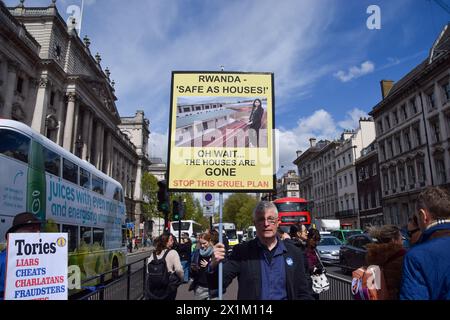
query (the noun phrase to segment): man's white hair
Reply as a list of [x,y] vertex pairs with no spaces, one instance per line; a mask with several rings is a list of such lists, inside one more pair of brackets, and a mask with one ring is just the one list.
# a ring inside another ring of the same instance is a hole
[[264,214],[267,210],[272,209],[273,209],[276,215],[277,218],[278,216],[278,212],[277,208],[273,202],[267,201],[260,201],[256,206],[253,212],[253,220],[256,220],[256,216],[258,213],[262,213]]

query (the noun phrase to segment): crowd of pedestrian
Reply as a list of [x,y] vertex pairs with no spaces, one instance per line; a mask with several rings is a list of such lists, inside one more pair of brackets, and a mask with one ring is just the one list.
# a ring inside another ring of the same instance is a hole
[[[218,298],[218,265],[222,262],[223,292],[237,278],[239,300],[290,300],[297,299],[308,300],[319,299],[319,292],[327,289],[326,270],[317,251],[321,238],[320,232],[314,228],[308,229],[303,225],[292,225],[288,233],[279,228],[278,210],[272,202],[263,201],[258,203],[253,212],[253,222],[256,228],[256,238],[237,245],[230,251],[226,243],[226,234],[220,242],[218,229],[211,229],[190,238],[188,233],[183,233],[179,243],[174,235],[167,232],[153,240],[154,249],[147,262],[147,271],[146,298],[152,300],[175,300],[180,284],[187,283],[196,300],[210,300]],[[450,192],[440,187],[429,187],[418,196],[416,211],[408,222],[407,231],[410,247],[405,249],[401,229],[393,225],[368,228],[368,233],[374,241],[367,245],[366,266],[375,265],[381,269],[383,287],[378,299],[401,300],[450,300]],[[41,223],[32,213],[22,213],[15,217],[12,226],[7,233],[18,232],[39,232]],[[4,289],[6,252],[2,251],[0,255],[0,298]]]
[[[313,228],[308,230],[303,224],[291,225],[289,232],[279,228],[277,207],[271,202],[259,202],[253,213],[253,222],[256,228],[256,238],[235,246],[230,254],[224,243],[219,242],[218,231],[214,229],[198,235],[194,241],[188,241],[188,235],[183,235],[182,243],[178,244],[178,256],[184,269],[182,282],[189,282],[189,289],[197,300],[207,300],[216,299],[218,295],[218,265],[223,262],[223,288],[224,292],[236,277],[238,282],[238,300],[286,300],[297,299],[308,300],[319,299],[319,293],[327,289],[326,269],[320,258],[317,247],[321,240],[321,233]],[[387,225],[368,228],[367,232],[375,242],[367,245],[366,263],[380,267],[383,277],[384,291],[378,298],[391,300],[402,299],[450,299],[450,249],[450,193],[444,189],[437,187],[430,187],[420,194],[417,201],[417,209],[409,221],[406,230],[409,240],[409,248],[405,248],[401,229],[393,225]],[[318,280],[325,281],[325,289],[323,284],[317,284]]]

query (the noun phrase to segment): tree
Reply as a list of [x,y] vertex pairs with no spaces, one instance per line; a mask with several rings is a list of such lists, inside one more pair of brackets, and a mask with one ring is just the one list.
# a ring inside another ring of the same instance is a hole
[[158,217],[161,215],[157,208],[157,198],[158,186],[157,184],[158,180],[153,175],[148,172],[144,172],[141,182],[141,186],[144,200],[142,207],[142,212],[144,216],[147,221],[152,219],[152,217]]
[[175,200],[183,202],[184,209],[184,213],[183,220],[193,220],[201,224],[205,229],[208,228],[209,223],[207,219],[203,216],[203,212],[202,207],[198,199],[196,199],[192,193],[175,193],[171,195],[171,201]]
[[223,210],[223,222],[231,222],[236,223],[236,227],[241,230],[246,228],[250,225],[252,225],[252,213],[255,207],[257,202],[255,198],[247,194],[241,193],[235,193],[226,199]]

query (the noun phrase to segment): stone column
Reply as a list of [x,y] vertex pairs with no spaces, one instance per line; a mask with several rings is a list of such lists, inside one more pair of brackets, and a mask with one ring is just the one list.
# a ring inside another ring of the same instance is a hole
[[39,84],[39,87],[37,95],[36,103],[33,116],[32,123],[31,127],[42,134],[45,134],[45,123],[47,111],[48,97],[48,78],[45,76],[41,76]]
[[83,123],[82,130],[83,140],[82,159],[84,160],[88,160],[88,150],[90,146],[89,142],[90,138],[89,132],[90,126],[90,121],[91,115],[90,111],[86,108],[84,111],[83,118]]
[[11,119],[11,115],[14,96],[14,92],[16,88],[17,75],[18,69],[18,64],[14,62],[8,62],[7,71],[7,78],[5,95],[4,106],[2,114],[5,118],[10,119]]
[[105,127],[103,123],[102,122],[100,134],[99,155],[99,170],[104,172],[104,165],[103,161],[105,156],[105,148],[104,143],[105,131]]
[[93,126],[94,124],[94,113],[90,113],[89,122],[88,133],[87,152],[87,160],[92,163],[94,163],[94,155],[92,152],[92,146],[94,142],[94,136],[93,138],[94,130]]
[[105,127],[104,137],[104,141],[106,137],[106,144],[103,149],[103,162],[104,166],[103,169],[104,173],[110,176],[110,172],[111,154],[110,150],[111,146],[110,133],[108,129],[106,128]]
[[55,92],[55,103],[57,107],[58,129],[57,139],[56,143],[61,146],[63,145],[64,125],[65,106],[63,97],[60,91]]
[[134,199],[138,201],[142,201],[141,183],[142,173],[142,161],[143,160],[139,159],[137,164],[135,180]]
[[63,146],[66,150],[71,151],[73,143],[74,120],[75,107],[76,97],[75,93],[69,93],[68,95],[68,99],[66,117],[64,132],[64,139]]
[[112,132],[108,132],[108,175],[112,177],[113,175],[113,169],[114,157],[112,139]]
[[95,154],[95,165],[97,169],[101,170],[101,158],[102,148],[101,150],[102,144],[102,124],[99,122],[97,122],[96,129],[95,138],[96,136],[96,140],[95,149],[96,147]]
[[79,129],[80,113],[81,113],[80,110],[81,108],[79,103],[76,103],[75,105],[74,120],[74,131],[73,138],[74,140],[72,146],[72,152],[78,156],[79,156],[77,149],[76,145],[80,137],[79,137],[81,134],[78,129]]

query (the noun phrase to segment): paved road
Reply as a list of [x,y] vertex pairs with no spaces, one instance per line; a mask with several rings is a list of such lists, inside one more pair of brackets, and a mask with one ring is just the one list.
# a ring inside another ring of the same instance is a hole
[[[194,297],[194,292],[192,291],[188,291],[188,284],[184,284],[179,287],[176,300],[195,300]],[[227,289],[226,293],[223,296],[223,300],[237,300],[237,297],[238,283],[236,278]]]

